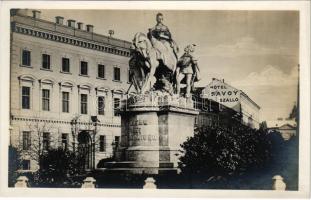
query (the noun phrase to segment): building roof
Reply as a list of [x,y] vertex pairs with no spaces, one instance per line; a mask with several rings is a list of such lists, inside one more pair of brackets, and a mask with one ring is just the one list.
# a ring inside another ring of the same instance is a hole
[[[200,92],[204,91],[203,90],[208,87],[213,83],[213,81],[217,81],[223,83],[221,84],[225,84],[228,87],[230,87],[238,91],[240,91],[241,96],[245,97],[248,100],[259,109],[260,109],[260,106],[256,103],[245,93],[241,90],[236,88],[231,85],[230,85],[223,80],[225,79],[221,80],[216,78],[214,78],[213,77],[212,82],[210,82],[207,86],[198,88],[200,89]],[[202,89],[200,88],[204,88]]]
[[280,130],[288,130],[291,129],[289,130],[294,129],[297,127],[295,126],[293,126],[289,124],[285,124],[279,127]]
[[284,125],[290,126],[294,128],[297,126],[297,122],[296,124],[295,120],[272,120],[270,121],[266,121],[267,125],[267,128],[278,128],[286,126]]
[[20,24],[24,26],[32,27],[36,29],[40,29],[47,32],[53,32],[62,35],[67,35],[71,37],[76,37],[86,41],[91,41],[100,44],[104,45],[111,48],[115,48],[115,47],[127,50],[130,50],[131,46],[132,43],[128,41],[119,39],[114,37],[111,37],[96,33],[92,31],[89,31],[80,29],[66,25],[62,24],[58,24],[58,23],[45,20],[22,14],[23,13],[15,12],[11,19],[13,23],[12,26],[12,31],[16,31],[14,29],[15,23]]

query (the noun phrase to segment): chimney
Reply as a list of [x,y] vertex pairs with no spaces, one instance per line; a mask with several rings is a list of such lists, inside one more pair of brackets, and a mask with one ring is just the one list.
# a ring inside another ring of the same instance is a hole
[[37,10],[33,10],[32,12],[33,14],[33,18],[40,19],[40,17],[41,11]]
[[87,31],[89,32],[93,32],[93,30],[94,26],[92,25],[88,25],[90,24],[86,25]]
[[78,25],[78,29],[83,30],[83,23],[82,22],[78,22],[77,25]]
[[17,9],[16,13],[17,15],[28,16],[32,16],[32,13],[30,9]]
[[62,25],[63,25],[63,23],[64,17],[58,16],[54,17],[56,18],[56,23]]
[[75,28],[75,20],[70,19],[68,20],[67,21],[67,25],[70,27]]

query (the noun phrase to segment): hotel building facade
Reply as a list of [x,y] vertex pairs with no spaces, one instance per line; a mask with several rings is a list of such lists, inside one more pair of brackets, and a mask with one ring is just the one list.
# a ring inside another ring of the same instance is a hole
[[119,144],[121,129],[120,118],[116,111],[120,105],[120,100],[124,97],[130,85],[129,76],[130,42],[95,33],[92,25],[84,25],[71,19],[65,21],[63,17],[57,16],[53,22],[40,19],[40,11],[34,10],[12,10],[11,17],[11,57],[10,98],[11,122],[10,145],[18,149],[21,155],[21,171],[34,171],[38,169],[38,162],[33,156],[33,151],[44,150],[58,147],[78,150],[86,155],[85,169],[96,168],[99,160],[113,156],[113,148]]
[[205,87],[197,88],[196,94],[198,98],[200,103],[198,107],[200,111],[200,115],[197,116],[197,126],[203,126],[215,123],[215,122],[219,123],[220,122],[224,123],[227,119],[231,118],[235,121],[238,120],[243,124],[252,128],[259,129],[260,119],[260,106],[256,103],[245,93],[241,90],[234,87],[230,85],[223,80],[213,78],[211,82]]

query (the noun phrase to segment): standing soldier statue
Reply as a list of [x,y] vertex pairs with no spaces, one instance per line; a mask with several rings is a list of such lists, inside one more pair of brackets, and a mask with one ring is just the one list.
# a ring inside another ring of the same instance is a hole
[[186,90],[185,97],[189,98],[191,96],[190,94],[192,86],[193,88],[194,82],[200,81],[199,80],[199,70],[197,62],[197,60],[193,54],[194,54],[196,44],[192,44],[187,46],[184,50],[184,53],[179,60],[177,64],[176,73],[176,92],[179,96],[180,92],[180,84],[182,83],[186,84]]

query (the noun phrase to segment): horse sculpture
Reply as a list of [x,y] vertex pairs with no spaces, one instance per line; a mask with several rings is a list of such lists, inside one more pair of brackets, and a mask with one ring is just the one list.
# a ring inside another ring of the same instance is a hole
[[175,72],[177,62],[177,58],[172,49],[167,41],[160,41],[151,36],[150,41],[147,36],[143,33],[136,33],[133,40],[134,51],[130,60],[129,64],[133,83],[138,93],[146,93],[151,89],[151,85],[152,77],[156,76],[157,81],[164,79],[163,84],[168,81],[172,83],[172,79],[168,78],[167,75]]

